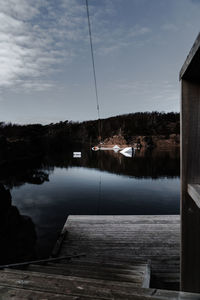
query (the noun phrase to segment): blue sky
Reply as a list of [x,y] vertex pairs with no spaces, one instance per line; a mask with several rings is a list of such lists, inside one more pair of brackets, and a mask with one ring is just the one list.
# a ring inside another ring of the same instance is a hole
[[[0,121],[20,123],[48,123],[67,120],[79,121],[97,118],[91,59],[86,15],[85,0],[0,0]],[[199,31],[200,26],[200,0],[89,0],[89,5],[94,43],[95,57],[101,117],[108,117],[114,115],[142,111],[179,111],[180,89],[180,84],[178,80],[178,73]]]

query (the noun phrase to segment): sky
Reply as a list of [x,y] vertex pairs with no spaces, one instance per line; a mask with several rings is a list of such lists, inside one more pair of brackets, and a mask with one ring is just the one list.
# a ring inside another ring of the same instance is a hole
[[[0,121],[22,124],[33,123],[39,123],[46,124],[54,122],[69,120],[78,121],[97,119],[97,113],[88,30],[85,0],[0,0]],[[100,109],[101,118],[127,113],[142,111],[179,111],[180,101],[180,86],[178,74],[199,31],[200,25],[200,0],[88,0],[90,12]]]

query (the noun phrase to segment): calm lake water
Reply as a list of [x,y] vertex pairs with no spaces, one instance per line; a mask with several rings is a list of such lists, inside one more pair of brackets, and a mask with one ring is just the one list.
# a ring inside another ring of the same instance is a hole
[[128,215],[127,214],[179,214],[180,181],[179,176],[179,150],[167,151],[149,151],[145,153],[140,152],[136,152],[132,158],[125,157],[119,153],[115,153],[112,151],[105,151],[93,152],[86,149],[81,149],[82,153],[82,158],[73,158],[72,152],[81,150],[79,149],[73,149],[65,153],[55,155],[51,155],[29,165],[20,166],[15,166],[0,175],[0,179],[6,187],[10,189],[12,196],[12,204],[17,207],[21,215],[25,215],[30,217],[35,227],[37,237],[36,248],[38,257],[47,257],[50,253],[61,230],[68,214],[101,214],[105,215],[114,214]]

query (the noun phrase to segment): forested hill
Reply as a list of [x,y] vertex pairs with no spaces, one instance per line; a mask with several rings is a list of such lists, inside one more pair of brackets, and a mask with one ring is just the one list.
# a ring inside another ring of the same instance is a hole
[[[147,112],[143,112],[145,113],[139,112],[141,113],[135,113],[117,116],[108,118],[101,121],[102,133],[102,140],[115,135],[120,135],[124,136],[126,140],[133,136],[139,136],[162,135],[179,134],[180,130],[180,117],[179,113],[169,112],[171,113]],[[92,133],[92,128],[97,127],[97,121],[89,121],[87,122],[83,122],[84,126]]]
[[[93,143],[97,142],[98,136],[98,120],[93,121],[75,122],[67,121],[45,125],[38,124],[22,125],[0,123],[0,140],[6,139],[11,142],[27,140],[32,141],[40,140],[47,141],[53,144],[56,143],[60,144],[61,142],[68,143],[78,142],[83,143]],[[150,136],[163,135],[167,137],[172,134],[179,134],[180,126],[179,113],[169,112],[171,113],[149,112],[141,112],[116,116],[101,120],[102,138],[104,140],[115,135],[120,135],[124,137],[127,142],[134,136]]]

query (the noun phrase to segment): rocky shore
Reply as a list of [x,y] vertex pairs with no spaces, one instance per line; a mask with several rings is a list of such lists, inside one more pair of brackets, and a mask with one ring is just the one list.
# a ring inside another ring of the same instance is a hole
[[111,147],[115,145],[117,145],[121,147],[126,147],[131,146],[129,147],[146,148],[157,148],[161,150],[162,149],[169,149],[175,147],[180,147],[180,135],[178,134],[171,134],[169,135],[153,135],[149,136],[139,135],[126,138],[122,135],[115,135],[111,137],[104,140],[103,143],[104,147]]

